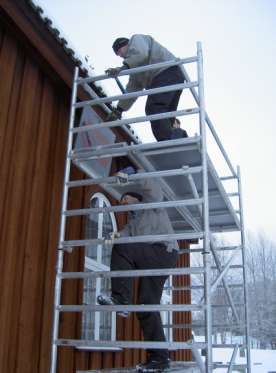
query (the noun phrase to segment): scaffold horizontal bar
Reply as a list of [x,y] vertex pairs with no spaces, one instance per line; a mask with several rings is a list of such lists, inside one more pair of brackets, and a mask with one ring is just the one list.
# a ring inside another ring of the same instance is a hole
[[[199,173],[202,171],[202,166],[197,166],[199,167],[183,168],[169,170],[149,172],[143,172],[131,175],[128,178],[128,182],[146,179],[150,178],[163,177],[167,177],[179,175],[185,175]],[[69,187],[75,187],[99,184],[103,184],[107,183],[111,184],[115,183],[117,184],[118,179],[116,176],[105,177],[82,180],[72,181],[65,183]]]
[[98,105],[104,103],[110,103],[114,101],[132,99],[144,96],[152,95],[161,93],[174,91],[188,89],[198,86],[198,82],[195,81],[195,82],[176,84],[157,88],[149,89],[138,91],[107,97],[98,98],[90,100],[82,101],[75,104],[74,105],[75,108],[83,108],[87,106],[91,106]]
[[86,215],[103,213],[112,212],[117,212],[136,211],[153,209],[166,208],[182,206],[190,206],[199,205],[203,203],[203,197],[198,199],[182,200],[171,201],[157,202],[141,203],[125,205],[113,206],[108,207],[90,208],[82,209],[68,210],[63,212],[63,215],[68,216],[79,216]]
[[[195,136],[193,137],[172,140],[168,140],[160,142],[146,143],[127,145],[118,147],[114,145],[110,146],[101,146],[93,147],[87,150],[76,151],[76,149],[70,153],[69,158],[73,159],[82,160],[86,160],[112,157],[121,156],[127,155],[132,152],[135,153],[139,151],[154,150],[159,150],[160,153],[163,153],[163,148],[177,148],[178,146],[182,146],[194,144],[198,144],[202,138],[199,136]],[[185,150],[185,148],[182,149]]]
[[[180,291],[198,290],[203,290],[204,288],[204,286],[202,285],[193,285],[189,286],[165,286],[164,288],[165,290]],[[228,287],[231,288],[235,288],[240,289],[238,288],[243,288],[244,285],[242,284],[228,284]],[[224,286],[222,285],[218,285],[217,288],[224,288]]]
[[[201,247],[199,248],[183,249],[179,250],[180,255],[181,254],[186,253],[195,253],[202,252],[205,250]],[[226,246],[228,247],[224,247],[216,248],[215,252],[220,251],[228,251],[239,250],[243,247],[241,246]]]
[[227,193],[227,196],[230,197],[238,197],[239,195],[239,193]]
[[193,115],[199,113],[199,108],[193,108],[191,109],[181,110],[163,113],[137,117],[117,120],[113,121],[96,123],[94,124],[88,124],[81,126],[75,127],[71,129],[71,132],[76,133],[84,132],[89,131],[100,128],[109,128],[137,123],[142,123],[155,120],[169,118],[173,118],[179,116]]
[[220,179],[221,181],[225,181],[230,180],[237,179],[237,176],[232,175],[230,176],[220,177]]
[[[135,367],[129,368],[131,367],[121,367],[117,368],[110,368],[83,370],[77,370],[76,373],[137,373],[137,371]],[[195,367],[197,366],[196,362],[192,361],[171,361],[170,364],[170,369],[166,372],[171,373],[183,373],[183,368],[186,373],[186,369]],[[93,349],[101,350],[101,348],[99,347],[87,347],[87,348],[92,350]],[[77,347],[80,349],[86,349],[86,345],[82,347]],[[113,350],[121,350],[121,348],[117,348],[113,347]],[[112,346],[110,349],[112,352]]]
[[146,305],[141,305],[62,305],[56,306],[56,309],[62,312],[118,312],[122,311],[137,312],[147,312],[168,311],[180,312],[191,311],[201,311],[205,309],[205,305],[185,304],[184,305],[178,304],[166,304]]
[[[233,368],[237,370],[241,370],[241,368],[244,372],[244,368],[248,367],[247,366],[247,364],[233,364],[232,367]],[[214,364],[214,368],[216,369],[220,368],[222,369],[227,368],[231,365],[229,364],[224,364],[216,363],[218,364]]]
[[[129,368],[131,367],[120,367],[118,368],[105,368],[101,369],[83,370],[77,370],[76,373],[137,373],[137,371],[135,367]],[[197,363],[193,361],[171,361],[170,363],[170,367],[169,371],[166,372],[171,373],[183,373],[183,368],[186,373],[186,369],[196,367]],[[80,348],[78,349],[85,349],[85,345],[83,348],[78,347]],[[96,349],[101,350],[100,346]],[[90,349],[95,349],[95,347],[91,348],[90,346]],[[109,349],[112,350],[112,347]],[[120,350],[122,349],[116,348]],[[114,346],[113,349],[115,349]]]
[[[180,324],[163,324],[164,329],[165,328],[172,329],[188,329],[205,328],[205,324],[204,323],[200,324],[194,323],[182,323]],[[245,324],[239,324],[235,323],[231,324],[226,324],[226,323],[224,324],[212,324],[212,327],[215,328],[225,328],[228,330],[229,328],[238,327],[242,328],[245,327]]]
[[175,275],[198,274],[203,274],[205,271],[204,267],[186,267],[184,268],[158,269],[136,270],[109,271],[103,271],[81,272],[63,272],[58,274],[59,278],[66,279],[78,279],[97,278],[102,277],[100,278],[125,277],[143,277],[150,276],[171,275]]
[[[228,304],[212,304],[212,307],[217,308],[229,308],[232,306]],[[237,303],[239,304],[234,304],[235,307],[245,307],[245,304],[243,303]]]
[[82,346],[101,347],[114,347],[142,349],[154,348],[161,349],[191,349],[192,347],[202,349],[206,347],[206,343],[195,342],[191,343],[183,342],[159,342],[155,341],[151,342],[139,341],[97,341],[85,340],[63,339],[58,339],[55,343],[59,346],[78,347]]
[[[238,265],[233,265],[229,266],[229,269],[240,269],[244,268],[244,266],[240,264],[241,265],[236,264]],[[212,266],[211,269],[213,270],[215,270],[222,271],[215,266]],[[222,270],[224,270],[224,266],[222,266]]]
[[[237,344],[212,344],[212,347],[215,348],[235,348],[235,347]],[[245,347],[245,345],[243,344],[239,344],[238,343],[238,347],[243,348],[241,347]]]
[[[120,76],[131,75],[139,72],[143,72],[162,68],[191,63],[196,62],[197,62],[198,58],[196,55],[195,57],[191,57],[183,59],[179,59],[179,58],[172,60],[149,65],[145,65],[143,66],[130,69],[123,70],[117,75]],[[76,82],[79,84],[81,84],[110,79],[112,78],[109,75],[106,74],[92,77],[82,78],[78,78]]]
[[[125,237],[119,238],[114,240],[114,244],[140,243],[143,242],[163,242],[179,240],[199,239],[203,237],[203,232],[195,232],[191,233],[186,233],[168,234],[136,236],[130,237]],[[72,248],[78,246],[88,246],[105,244],[105,239],[87,239],[85,240],[70,240],[61,242],[60,248]]]

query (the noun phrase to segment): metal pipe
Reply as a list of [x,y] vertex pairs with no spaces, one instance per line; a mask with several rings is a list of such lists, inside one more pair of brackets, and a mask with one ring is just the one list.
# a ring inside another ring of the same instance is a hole
[[192,267],[186,268],[173,268],[159,269],[137,270],[131,270],[109,271],[104,271],[82,272],[64,272],[59,275],[60,278],[65,279],[83,279],[104,278],[112,278],[116,277],[120,278],[129,277],[142,277],[166,275],[173,275],[200,274],[204,274],[204,268],[198,267]]
[[[126,237],[118,238],[114,240],[114,244],[138,243],[147,242],[167,242],[179,240],[199,239],[203,237],[203,232],[193,232],[191,233],[165,234],[153,235],[144,235],[140,236]],[[105,240],[99,239],[89,239],[87,240],[71,240],[62,242],[62,247],[64,248],[68,247],[70,249],[77,246],[90,246],[98,244],[105,244]]]
[[204,242],[203,261],[205,269],[204,280],[204,299],[206,307],[205,312],[205,321],[206,325],[205,330],[205,335],[207,346],[205,366],[206,370],[206,373],[212,373],[213,369],[212,360],[212,322],[211,299],[210,267],[210,238],[209,215],[208,179],[207,149],[205,115],[204,85],[203,76],[203,60],[201,43],[197,42],[197,52],[198,60],[197,69],[199,86],[198,87],[198,102],[200,110],[199,118],[200,122],[201,148],[202,165],[203,169],[202,176],[203,204],[203,220]]
[[162,153],[164,148],[168,147],[169,148],[175,147],[187,144],[196,144],[200,142],[200,136],[196,136],[194,137],[177,139],[173,140],[168,140],[160,142],[139,144],[126,145],[121,147],[115,146],[111,147],[103,146],[93,147],[89,150],[85,151],[77,151],[71,152],[70,158],[74,159],[83,160],[88,160],[93,159],[97,156],[97,159],[102,158],[126,155],[133,151],[134,152],[147,150],[158,149]]
[[[55,282],[54,308],[52,340],[51,359],[50,373],[56,373],[57,363],[57,345],[53,342],[58,338],[59,328],[59,311],[56,307],[60,304],[61,294],[61,280],[57,275],[62,272],[63,268],[63,257],[64,253],[63,250],[59,250],[58,249],[57,257],[56,272],[57,274]],[[67,208],[68,188],[66,182],[69,180],[71,163],[68,157],[72,147],[73,141],[73,134],[69,131],[67,143],[67,156],[65,162],[65,167],[64,184],[62,202],[62,212]],[[74,78],[72,90],[71,105],[69,127],[69,129],[73,128],[74,124],[75,116],[75,111],[74,104],[77,98],[77,81],[79,70],[76,66],[74,74]],[[60,243],[64,241],[65,235],[65,230],[66,220],[65,216],[61,213],[61,221],[59,235],[59,249],[60,249]]]
[[237,343],[236,346],[234,348],[231,358],[230,363],[228,368],[227,373],[232,373],[233,368],[235,363],[236,358],[239,347],[239,346]]
[[247,362],[247,373],[251,373],[251,356],[250,345],[249,322],[249,318],[248,295],[247,277],[246,270],[246,258],[245,251],[246,243],[245,239],[244,216],[243,209],[242,194],[242,190],[241,175],[240,168],[238,165],[237,170],[238,185],[239,197],[239,208],[241,212],[240,216],[241,228],[241,239],[242,253],[243,271],[244,291],[245,313],[245,323],[246,325],[245,332],[246,348],[247,352],[246,356]]
[[103,103],[110,103],[114,101],[123,100],[134,99],[142,96],[146,96],[161,93],[187,89],[198,86],[198,82],[190,82],[188,83],[183,83],[166,86],[157,88],[149,89],[122,94],[108,97],[104,97],[96,99],[84,101],[74,104],[75,108],[82,108],[86,106],[92,106],[97,105]]
[[100,128],[110,128],[119,126],[145,122],[168,118],[172,118],[177,116],[181,116],[194,115],[199,113],[199,108],[193,108],[189,109],[182,110],[172,111],[164,113],[141,116],[132,118],[120,119],[112,121],[107,122],[103,122],[92,124],[87,124],[82,126],[78,125],[78,126],[73,128],[71,132],[76,133],[84,132]]
[[90,304],[88,305],[60,305],[56,308],[62,312],[100,312],[98,311],[105,312],[119,312],[123,311],[136,312],[146,312],[169,311],[182,312],[189,311],[201,311],[206,307],[203,305],[199,305],[191,304],[193,305],[181,304],[156,304],[126,305],[94,305]]
[[166,208],[174,207],[176,203],[179,206],[183,205],[184,206],[192,206],[203,203],[203,198],[198,199],[182,200],[171,201],[157,202],[146,203],[142,203],[123,205],[93,208],[78,209],[65,211],[62,213],[66,216],[74,216],[89,215],[95,213],[118,212],[136,211],[153,209]]
[[[189,174],[198,173],[202,171],[201,165],[196,167],[192,167],[188,169],[184,168],[160,171],[148,172],[141,172],[128,176],[128,182],[129,182],[151,178],[164,177],[168,177],[178,175],[185,175]],[[110,177],[102,177],[93,179],[79,180],[75,181],[71,181],[67,183],[68,187],[76,187],[90,185],[110,183],[114,184],[118,184],[118,176],[112,176]]]
[[[197,57],[188,57],[190,58],[181,59],[177,58],[173,60],[163,62],[155,63],[157,64],[146,65],[129,69],[122,70],[118,75],[119,76],[123,76],[130,75],[147,71],[159,69],[161,68],[175,66],[190,63],[196,62],[197,61]],[[83,78],[79,78],[77,82],[80,84],[88,83],[113,78],[108,75],[109,74],[103,74],[105,75],[101,75],[93,77]]]
[[[186,342],[159,342],[155,341],[151,342],[139,341],[112,341],[114,342],[106,341],[98,341],[84,340],[62,339],[56,340],[56,344],[60,346],[71,347],[89,346],[94,347],[112,347],[131,348],[140,349],[138,348],[146,349],[150,348],[165,349],[178,349],[182,350],[191,348],[191,344]],[[205,343],[193,343],[194,347],[195,346],[199,349],[205,348]]]

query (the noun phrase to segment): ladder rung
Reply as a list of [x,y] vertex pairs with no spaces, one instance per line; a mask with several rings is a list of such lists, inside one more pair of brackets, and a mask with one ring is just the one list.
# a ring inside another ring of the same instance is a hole
[[[190,233],[178,233],[174,234],[152,235],[148,235],[128,237],[119,238],[114,240],[114,244],[138,243],[145,242],[162,242],[167,241],[184,240],[199,239],[203,237],[203,232],[192,232]],[[105,239],[87,239],[85,240],[73,240],[61,242],[59,248],[63,249],[75,247],[87,246],[91,246],[95,244],[105,244]]]
[[[164,290],[181,291],[198,290],[204,290],[204,285],[193,285],[189,286],[166,286],[165,285]],[[231,288],[243,288],[244,286],[244,284],[228,284],[228,287]],[[224,285],[218,285],[217,288],[224,288]]]
[[136,211],[162,208],[166,208],[182,206],[190,206],[199,205],[203,203],[203,198],[196,199],[188,199],[171,201],[142,203],[115,206],[105,207],[93,208],[89,208],[70,210],[65,211],[62,213],[66,216],[77,216],[103,213],[112,212],[121,212]]
[[[197,166],[199,167],[183,168],[176,169],[170,170],[160,171],[137,173],[128,177],[128,182],[135,182],[141,180],[152,178],[162,177],[166,177],[180,175],[188,175],[202,172],[202,166]],[[110,177],[96,178],[91,179],[71,181],[66,183],[67,186],[72,187],[84,186],[91,185],[109,183],[117,183],[118,179],[115,175]]]
[[106,103],[110,103],[114,101],[132,99],[144,96],[166,92],[170,92],[174,91],[187,89],[195,87],[197,87],[199,82],[195,81],[193,82],[176,84],[157,88],[147,89],[139,91],[112,96],[93,99],[92,100],[82,101],[75,104],[74,105],[75,108],[83,108],[87,106],[92,106],[101,104]]
[[135,341],[100,341],[82,340],[64,339],[59,339],[55,342],[58,346],[79,347],[84,346],[89,347],[87,346],[96,347],[111,347],[132,348],[136,349],[139,348],[146,349],[150,348],[165,349],[190,349],[193,347],[198,349],[202,349],[206,347],[206,343],[195,342],[191,343],[183,342],[159,342],[153,341],[155,342]]
[[[237,250],[241,250],[242,246],[226,246],[228,247],[223,247],[217,248],[215,249],[216,253],[218,251],[228,251]],[[192,253],[203,252],[204,249],[201,246],[200,248],[188,249],[181,249],[179,252],[180,254],[185,253]]]
[[[137,371],[135,367],[120,367],[118,368],[111,368],[88,370],[79,370],[75,373],[124,373],[122,372],[131,373],[137,373]],[[179,373],[183,373],[183,369],[192,368],[197,366],[195,361],[171,361],[169,370],[165,371],[169,373],[172,372]]]
[[63,279],[79,279],[96,278],[100,277],[102,278],[125,277],[145,277],[149,276],[172,275],[176,275],[199,274],[203,274],[206,270],[202,267],[187,267],[183,268],[159,269],[133,270],[111,271],[102,271],[80,272],[63,272],[57,275]]
[[[171,328],[176,329],[190,329],[201,328],[205,328],[205,324],[187,323],[185,324],[163,324],[163,327],[171,329]],[[231,324],[212,324],[212,327],[215,328],[224,328],[226,329],[235,327],[239,327],[243,328],[247,325],[243,324],[240,324],[235,323]]]
[[[130,69],[127,69],[120,72],[118,76],[121,76],[133,74],[138,72],[142,72],[159,69],[159,68],[175,66],[185,64],[196,62],[198,61],[198,57],[196,56],[192,56],[194,57],[183,58],[185,59],[180,59],[178,58],[174,60],[156,63],[154,64],[141,66]],[[106,79],[110,79],[109,75],[105,74],[105,75],[96,76],[92,77],[88,77],[84,78],[80,77],[76,80],[77,84],[81,84],[93,82]]]
[[[242,265],[232,265],[228,267],[230,268],[228,269],[241,269],[245,267]],[[224,270],[224,266],[221,267],[221,269],[217,269],[219,268],[215,266],[212,266],[211,269],[214,270],[219,270],[220,272]]]
[[166,304],[158,304],[156,305],[62,305],[56,306],[56,309],[62,312],[118,312],[122,311],[137,312],[147,312],[168,311],[183,312],[187,312],[200,311],[205,309],[205,305],[198,305],[194,304],[186,305],[174,304],[170,305]]
[[223,181],[237,179],[237,176],[231,175],[230,176],[220,177],[220,180]]
[[[214,363],[214,367],[215,369],[220,368],[228,368],[230,366],[230,362],[229,364],[224,364]],[[233,364],[232,367],[233,368],[238,370],[243,369],[247,367],[247,364]]]
[[126,125],[137,123],[141,123],[155,120],[169,118],[173,118],[177,116],[182,116],[198,114],[200,110],[197,108],[174,111],[163,113],[137,117],[117,120],[109,122],[102,122],[94,124],[84,125],[80,125],[77,127],[75,127],[70,131],[74,133],[79,133],[94,130],[100,128],[109,128]]
[[75,150],[70,153],[69,158],[79,160],[86,160],[104,158],[113,156],[113,157],[117,156],[128,155],[132,151],[136,151],[134,152],[158,149],[162,154],[164,148],[173,148],[177,149],[177,146],[182,146],[186,144],[188,145],[193,144],[197,144],[200,142],[201,136],[193,136],[195,137],[184,138],[172,140],[168,140],[160,142],[148,143],[127,145],[119,147],[115,147],[110,145],[109,147],[105,146],[104,148],[101,146],[93,147],[85,151],[83,150],[79,151]]
[[246,347],[246,345],[242,344],[212,344],[212,347],[215,348],[234,348],[238,345],[239,348]]
[[[229,308],[232,306],[228,304],[222,305],[224,304],[212,304],[211,306],[215,308]],[[239,304],[234,304],[235,307],[245,307],[245,304],[243,303],[237,303]]]

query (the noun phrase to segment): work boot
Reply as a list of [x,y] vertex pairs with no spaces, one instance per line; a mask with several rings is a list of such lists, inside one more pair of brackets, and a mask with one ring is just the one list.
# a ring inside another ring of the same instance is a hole
[[139,373],[146,373],[163,372],[169,369],[170,367],[170,359],[165,358],[165,359],[160,360],[156,360],[152,359],[147,360],[147,362],[139,364],[136,367],[136,371]]
[[[117,299],[111,296],[106,295],[104,294],[100,294],[97,298],[97,302],[101,305],[122,305],[125,303],[122,303]],[[119,311],[117,312],[118,316],[120,316],[126,318],[129,316],[129,312],[127,311]]]

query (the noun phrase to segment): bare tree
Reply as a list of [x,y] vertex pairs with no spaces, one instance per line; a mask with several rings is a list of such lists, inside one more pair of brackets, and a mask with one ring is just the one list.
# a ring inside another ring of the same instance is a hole
[[276,263],[276,245],[260,232],[259,234],[248,234],[247,238],[246,257],[246,261],[248,277],[249,305],[250,317],[251,335],[259,340],[263,348],[269,345],[274,345],[276,338],[276,271],[275,267]]

